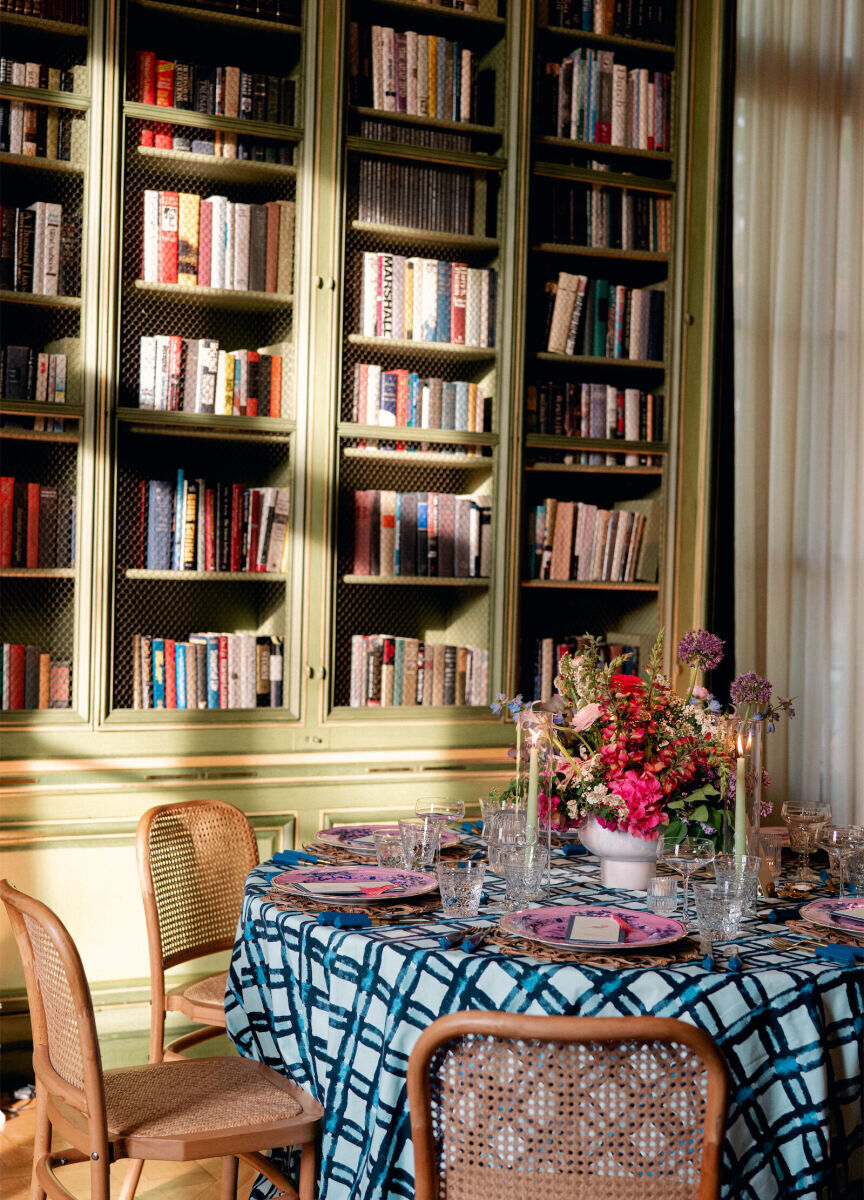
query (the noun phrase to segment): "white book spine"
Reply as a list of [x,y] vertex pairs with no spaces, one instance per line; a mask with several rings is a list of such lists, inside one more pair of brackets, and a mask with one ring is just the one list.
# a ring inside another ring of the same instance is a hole
[[424,259],[422,274],[423,279],[421,309],[421,340],[425,342],[432,342],[436,341],[437,319],[438,282],[438,264],[436,259]]
[[55,403],[62,404],[66,402],[66,370],[67,360],[65,354],[57,354],[52,356],[56,361],[55,371],[54,394],[49,399]]
[[211,248],[211,287],[218,288],[226,288],[225,281],[227,198],[215,195],[207,198],[211,205],[212,219]]
[[480,346],[481,294],[482,286],[480,269],[469,267],[467,272],[465,314],[465,346]]
[[396,69],[395,52],[394,29],[389,27],[382,27],[382,65],[383,83],[382,106],[384,111],[396,111]]
[[611,132],[611,144],[621,146],[626,144],[627,104],[627,69],[625,65],[613,63],[612,76],[612,109]]
[[372,337],[376,335],[377,313],[378,267],[378,254],[373,252],[364,252],[363,259],[362,291],[361,296],[361,332],[363,336]]
[[[624,435],[626,441],[639,441],[640,411],[640,393],[638,389],[628,388],[625,392],[624,425]],[[626,454],[625,459],[625,466],[639,466],[639,454]]]
[[48,364],[49,355],[43,352],[38,354],[37,363],[36,386],[36,394],[35,399],[39,403],[51,402],[47,396]]
[[158,259],[159,243],[159,192],[147,189],[144,193],[144,228],[143,281],[149,283],[156,283],[159,279]]
[[406,36],[407,95],[407,112],[411,114],[418,114],[418,35],[412,31],[407,31]]
[[154,407],[160,411],[166,411],[168,407],[169,373],[170,337],[158,334],[155,338],[155,398]]
[[381,366],[374,364],[369,364],[367,374],[367,397],[366,402],[367,424],[378,424],[381,380]]
[[225,210],[225,254],[223,287],[230,290],[234,290],[235,223],[235,205],[226,201]]
[[35,222],[33,238],[33,256],[32,293],[44,294],[45,233],[46,213],[46,204],[42,202],[37,202],[29,206],[29,210],[35,213]]
[[140,339],[139,382],[139,395],[138,404],[139,408],[155,409],[156,338],[152,336],[145,336]]
[[249,204],[237,203],[232,206],[235,214],[234,245],[234,290],[243,291],[249,291],[249,260],[250,226],[251,213]]
[[489,344],[489,312],[490,290],[490,274],[489,269],[481,269],[480,303],[480,345],[486,348]]
[[383,109],[382,64],[382,30],[380,26],[374,24],[371,31],[372,39],[372,67],[373,89],[373,107],[379,110]]
[[62,215],[62,205],[54,203],[45,203],[44,230],[42,254],[43,277],[41,292],[46,295],[56,296],[58,292],[60,261],[60,250]]

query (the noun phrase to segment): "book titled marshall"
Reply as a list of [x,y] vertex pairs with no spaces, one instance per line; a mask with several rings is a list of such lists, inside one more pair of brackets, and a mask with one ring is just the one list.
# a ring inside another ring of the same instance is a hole
[[3,642],[0,646],[0,675],[2,682],[0,689],[0,708],[4,711],[42,709],[68,709],[71,705],[71,661],[55,658],[35,645]]
[[210,710],[229,709],[281,708],[283,704],[283,643],[281,637],[250,632],[222,633],[191,633],[186,640],[140,634],[132,636],[133,709]]
[[351,643],[350,707],[457,706],[486,706],[488,691],[488,651],[477,647],[439,644],[417,639],[382,635],[352,635]]
[[216,339],[188,339],[175,335],[142,336],[140,343],[138,407],[161,411],[181,411],[227,415],[280,417],[282,413],[284,358],[281,346],[223,351]]
[[591,504],[547,498],[543,503],[529,509],[526,570],[529,579],[558,581],[655,582],[658,574],[659,548],[659,503],[651,498],[618,502],[611,511]]
[[392,577],[489,578],[491,558],[491,501],[489,497],[426,492],[406,493],[384,490],[366,490],[354,492],[354,575]]
[[259,204],[233,203],[223,196],[214,195],[204,199],[196,194],[148,190],[143,193],[143,234],[141,278],[145,283],[162,283],[285,295],[291,292],[293,272],[295,209],[294,201],[280,200]]
[[464,263],[364,251],[361,293],[361,332],[362,336],[479,347],[494,347],[496,343],[497,272],[493,269],[473,268]]
[[549,353],[621,359],[658,361],[663,359],[665,291],[658,289],[632,288],[561,271],[557,280],[546,283],[546,301],[545,345]]
[[0,480],[0,568],[69,568],[75,566],[76,500],[74,490],[68,487],[26,482],[11,476],[2,476]]

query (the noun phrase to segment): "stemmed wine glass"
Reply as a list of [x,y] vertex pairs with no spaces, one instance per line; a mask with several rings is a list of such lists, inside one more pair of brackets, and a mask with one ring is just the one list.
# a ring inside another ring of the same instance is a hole
[[809,866],[809,855],[823,828],[831,820],[832,812],[830,803],[824,802],[801,804],[788,801],[782,805],[781,814],[789,829],[791,848],[801,854],[801,861],[793,879],[799,882],[818,882],[819,877]]
[[845,863],[858,851],[864,849],[864,827],[850,826],[833,826],[825,825],[820,830],[818,838],[818,845],[837,859],[839,871],[839,897],[844,897]]
[[669,867],[682,875],[684,880],[682,922],[687,929],[690,925],[688,914],[689,884],[690,875],[701,866],[710,863],[715,855],[714,845],[709,838],[686,838],[682,840],[666,837],[658,840],[658,859]]

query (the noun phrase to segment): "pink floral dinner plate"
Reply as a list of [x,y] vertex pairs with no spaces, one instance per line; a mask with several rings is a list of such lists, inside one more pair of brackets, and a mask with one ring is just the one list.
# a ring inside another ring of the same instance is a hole
[[[349,850],[359,855],[368,855],[374,859],[376,855],[374,836],[374,832],[387,831],[398,837],[399,831],[398,824],[389,823],[351,826],[336,826],[318,831],[315,839],[319,844],[338,846]],[[447,830],[442,830],[439,844],[443,848],[458,844],[461,840],[457,833]]]
[[[814,901],[802,906],[799,911],[800,918],[814,924],[855,934],[864,938],[864,897],[846,896],[842,898],[825,898]],[[842,917],[833,918],[832,914],[845,909],[857,909],[855,921],[846,920]]]
[[[680,921],[645,911],[614,906],[570,904],[528,909],[502,915],[499,923],[503,931],[515,936],[532,939],[551,946],[609,951],[613,952],[623,950],[650,947],[671,943],[685,936],[685,928]],[[585,917],[615,917],[624,920],[628,927],[624,940],[618,942],[574,941],[566,935],[572,916]]]
[[433,875],[393,867],[349,866],[340,867],[306,867],[289,870],[275,876],[271,883],[293,894],[312,898],[323,903],[363,903],[382,900],[402,900],[427,893],[436,889],[438,880]]

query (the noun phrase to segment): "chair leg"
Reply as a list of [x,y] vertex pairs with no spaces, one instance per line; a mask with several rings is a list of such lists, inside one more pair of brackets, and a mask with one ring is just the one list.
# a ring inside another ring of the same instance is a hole
[[124,1179],[118,1196],[118,1200],[133,1200],[140,1178],[145,1160],[130,1159],[128,1171]]
[[317,1146],[315,1142],[309,1142],[302,1147],[301,1155],[299,1181],[299,1200],[315,1200],[317,1179]]
[[220,1200],[236,1200],[238,1172],[238,1161],[236,1157],[227,1156],[222,1158],[222,1167]]
[[47,1097],[43,1086],[37,1082],[35,1092],[35,1102],[36,1106],[33,1160],[33,1169],[29,1200],[46,1200],[46,1194],[37,1177],[36,1162],[50,1152],[51,1146],[51,1127],[47,1109]]

